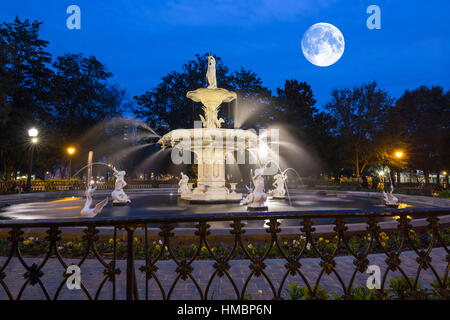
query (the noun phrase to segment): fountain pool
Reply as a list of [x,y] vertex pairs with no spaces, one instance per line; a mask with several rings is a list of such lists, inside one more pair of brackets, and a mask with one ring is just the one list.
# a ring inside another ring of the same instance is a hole
[[[129,205],[120,207],[114,206],[110,203],[95,217],[148,217],[152,215],[168,214],[174,216],[193,213],[197,214],[222,213],[231,213],[246,212],[245,208],[238,203],[206,204],[187,204],[179,200],[176,189],[162,189],[134,190],[128,189],[127,193],[132,200]],[[345,193],[331,191],[323,192],[303,190],[290,190],[292,206],[285,200],[267,200],[268,212],[278,212],[328,210],[339,212],[345,210],[354,210],[381,209],[386,208],[380,194],[373,194],[373,196],[363,196],[359,194]],[[45,199],[26,199],[8,200],[9,205],[4,201],[0,210],[0,219],[51,219],[82,218],[80,211],[84,204],[83,192],[73,192],[65,195],[48,193]],[[404,201],[400,208],[410,207],[419,208],[434,207],[428,203],[417,201]],[[104,199],[111,191],[101,190],[93,194],[93,201],[96,203]],[[229,227],[229,222],[212,222],[211,227],[216,228]],[[331,224],[333,219],[319,218],[314,221],[318,224]],[[282,221],[282,225],[298,225],[299,220],[294,219]],[[263,227],[260,221],[248,221],[248,227]],[[351,222],[356,223],[365,220],[354,217]],[[191,225],[184,225],[180,222],[179,227],[194,227]]]

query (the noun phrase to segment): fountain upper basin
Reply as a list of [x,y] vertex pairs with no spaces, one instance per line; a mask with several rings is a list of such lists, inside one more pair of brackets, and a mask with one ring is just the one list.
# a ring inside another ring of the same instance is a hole
[[186,97],[196,102],[201,102],[203,105],[217,107],[223,102],[227,103],[237,99],[237,94],[222,88],[208,89],[210,88],[200,88],[195,90],[187,92]]

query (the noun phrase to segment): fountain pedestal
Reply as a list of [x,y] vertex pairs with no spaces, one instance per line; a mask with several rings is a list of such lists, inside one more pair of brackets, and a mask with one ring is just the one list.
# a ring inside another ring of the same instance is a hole
[[198,165],[198,174],[197,185],[190,194],[182,195],[181,198],[190,202],[197,203],[222,202],[238,202],[242,199],[242,194],[230,191],[226,186],[225,171],[225,161],[223,150],[211,150],[207,148],[200,148],[200,150],[193,150],[197,153]]

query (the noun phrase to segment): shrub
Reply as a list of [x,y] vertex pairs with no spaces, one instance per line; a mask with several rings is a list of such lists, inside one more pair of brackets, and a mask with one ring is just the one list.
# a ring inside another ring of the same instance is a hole
[[[399,277],[397,278],[390,278],[389,281],[390,289],[388,289],[388,293],[391,299],[398,300],[405,300],[410,298],[411,294],[411,287],[414,283],[414,279],[410,277],[408,278],[411,285],[410,285],[405,277]],[[416,288],[418,293],[420,297],[427,299],[431,293],[426,289],[421,289],[420,283],[418,283]]]
[[[365,286],[361,285],[361,286],[351,288],[350,293],[353,297],[354,300],[377,300],[378,298],[375,289],[370,289]],[[337,300],[343,300],[343,296],[333,293],[334,299]]]
[[[289,300],[303,300],[312,299],[311,294],[307,286],[301,286],[298,284],[293,282],[289,282],[287,290],[286,288],[287,298]],[[330,292],[329,294],[324,288],[319,285],[318,286],[316,290],[316,298],[322,300],[328,300],[330,296]],[[310,289],[313,291],[313,288]]]

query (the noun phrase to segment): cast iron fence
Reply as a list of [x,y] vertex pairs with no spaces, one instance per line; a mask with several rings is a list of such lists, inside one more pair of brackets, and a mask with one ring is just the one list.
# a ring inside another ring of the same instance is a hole
[[[440,218],[450,214],[450,208],[436,209],[404,209],[362,210],[253,213],[244,213],[163,215],[139,218],[127,218],[121,217],[23,221],[5,220],[0,222],[0,231],[7,232],[8,254],[0,265],[0,291],[10,299],[21,299],[25,290],[31,286],[39,286],[46,299],[58,299],[69,275],[65,271],[70,265],[60,252],[61,230],[67,227],[82,227],[84,233],[82,240],[85,244],[85,251],[77,264],[80,268],[90,258],[95,257],[103,267],[102,279],[94,294],[88,291],[82,280],[81,289],[88,299],[98,299],[107,282],[111,283],[111,299],[117,299],[117,290],[126,289],[126,299],[153,298],[149,293],[149,281],[154,279],[163,299],[170,299],[180,280],[191,280],[201,300],[211,298],[211,284],[216,277],[225,277],[230,281],[235,299],[246,299],[249,281],[254,277],[266,279],[273,299],[282,299],[288,276],[298,276],[306,285],[310,299],[318,298],[319,281],[325,274],[335,276],[342,289],[344,299],[353,299],[352,288],[356,274],[366,272],[369,262],[369,254],[375,252],[375,248],[385,256],[386,268],[381,277],[381,288],[376,291],[380,299],[386,298],[386,286],[389,272],[399,271],[408,284],[408,298],[421,298],[419,291],[420,274],[424,270],[430,270],[438,284],[441,297],[448,300],[448,275],[450,267],[448,240],[443,238],[443,232],[448,232],[448,224],[440,224]],[[30,232],[38,228],[46,228],[48,246],[43,259],[38,263],[29,263],[20,250],[24,237],[24,230]],[[174,224],[189,222],[195,224],[196,251],[188,258],[177,257],[174,241]],[[244,222],[250,220],[266,220],[266,236],[270,242],[264,253],[253,254],[244,240],[246,230]],[[227,253],[217,253],[210,244],[210,221],[230,221],[230,234],[233,244]],[[337,244],[332,252],[320,249],[313,220],[319,218],[334,218],[333,236]],[[280,219],[299,219],[298,232],[304,239],[295,250],[287,250],[281,239]],[[355,217],[364,218],[368,245],[357,248],[351,245],[347,220]],[[43,270],[50,258],[56,258],[62,268],[57,289],[52,295],[42,280]],[[195,262],[203,252],[208,252],[214,270],[210,275],[206,286],[200,284],[194,276]],[[398,216],[395,231],[398,237],[397,245],[388,248],[382,245],[383,237],[380,222],[381,218]],[[248,275],[242,287],[236,282],[230,272],[230,262],[238,253],[248,259]],[[284,263],[284,275],[280,281],[274,281],[265,269],[269,253],[276,251]],[[110,227],[112,234],[112,255],[106,259],[96,249],[100,227]],[[164,258],[173,261],[177,266],[170,286],[165,288],[159,278],[157,263]],[[320,272],[314,281],[308,280],[302,269],[302,261],[308,256],[307,251],[312,252],[320,259]],[[426,246],[418,245],[413,236],[414,229],[410,222],[417,216],[425,217],[427,225],[420,227],[429,233],[429,240]],[[348,282],[344,282],[344,277],[336,268],[335,258],[344,252],[354,259]],[[135,265],[134,238],[137,229],[142,229],[144,241],[144,263],[137,269]],[[401,254],[407,250],[416,254],[417,270],[413,279],[403,270]],[[122,270],[118,266],[117,246],[119,229],[126,231],[126,267]],[[157,255],[151,253],[150,247],[149,224],[158,224],[161,249]],[[445,270],[437,270],[432,264],[432,249],[442,247],[447,265]],[[23,273],[23,282],[18,293],[14,296],[6,281],[12,273]],[[7,267],[13,259],[18,259],[24,269],[8,271]],[[116,286],[117,277],[122,271],[126,273],[126,288]],[[136,281],[136,272],[141,272],[145,277],[144,283]],[[145,286],[145,295],[138,297],[138,286]]]

